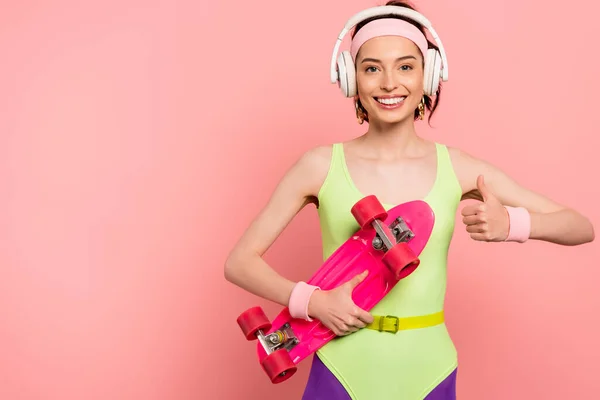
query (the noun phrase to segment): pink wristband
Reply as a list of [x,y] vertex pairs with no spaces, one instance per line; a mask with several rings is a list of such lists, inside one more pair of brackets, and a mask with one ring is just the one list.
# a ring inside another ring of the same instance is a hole
[[292,290],[289,301],[289,307],[290,315],[294,318],[299,318],[304,319],[308,321],[312,321],[308,314],[308,307],[309,301],[314,291],[320,289],[320,288],[316,286],[310,285],[302,281],[299,281]]
[[513,241],[523,243],[529,239],[531,230],[531,217],[527,209],[520,207],[515,207],[505,206],[509,216],[509,234],[505,241]]

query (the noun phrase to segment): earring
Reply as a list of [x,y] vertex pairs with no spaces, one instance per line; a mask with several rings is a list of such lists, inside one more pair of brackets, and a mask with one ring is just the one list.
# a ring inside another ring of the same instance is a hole
[[358,102],[359,101],[355,100],[355,107],[357,119],[358,123],[362,125],[364,122],[366,115],[364,111],[363,112],[362,107],[359,107]]
[[425,112],[425,99],[426,98],[422,97],[421,101],[418,106],[419,114],[419,119],[422,120],[423,120]]

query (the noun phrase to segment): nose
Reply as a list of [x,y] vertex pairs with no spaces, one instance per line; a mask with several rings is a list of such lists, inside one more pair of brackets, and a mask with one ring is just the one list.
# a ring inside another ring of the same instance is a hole
[[392,91],[397,88],[398,84],[396,83],[393,71],[388,70],[383,74],[381,79],[380,86],[381,89],[387,91]]

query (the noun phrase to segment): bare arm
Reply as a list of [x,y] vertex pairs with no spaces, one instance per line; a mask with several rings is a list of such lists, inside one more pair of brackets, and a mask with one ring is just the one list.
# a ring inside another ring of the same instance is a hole
[[282,305],[287,306],[290,294],[295,284],[278,273],[264,261],[263,255],[292,220],[305,206],[316,201],[316,196],[325,177],[328,169],[331,150],[325,147],[319,147],[306,152],[286,173],[278,184],[271,197],[265,206],[252,222],[231,251],[226,261],[224,272],[226,279],[236,285],[256,295]]
[[[457,149],[451,149],[452,156],[456,171],[464,193],[463,199],[474,199],[484,202],[474,206],[476,213],[493,206],[484,201],[482,190],[487,190],[488,194],[502,205],[527,208],[531,216],[531,234],[529,238],[564,245],[577,245],[593,241],[595,237],[594,230],[590,220],[574,209],[557,203],[545,196],[522,186],[501,170],[489,163],[471,156]],[[484,178],[485,187],[479,188],[478,178],[481,174]]]
[[[258,296],[287,307],[291,293],[296,283],[283,277],[264,261],[263,255],[301,209],[310,203],[314,202],[329,169],[331,157],[331,147],[319,147],[304,154],[283,177],[266,205],[252,222],[233,249],[225,263],[225,279]],[[355,305],[351,297],[353,288],[365,278],[366,274],[361,274],[332,290],[318,290],[313,293],[307,306],[309,315],[318,319],[337,335],[345,335],[356,331],[373,321],[372,315]]]

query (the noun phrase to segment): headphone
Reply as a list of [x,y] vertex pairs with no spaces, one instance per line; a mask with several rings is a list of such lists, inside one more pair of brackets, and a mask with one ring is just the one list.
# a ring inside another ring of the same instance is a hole
[[330,73],[330,77],[331,83],[337,83],[345,97],[353,97],[357,95],[356,73],[355,66],[349,51],[344,51],[338,56],[336,64],[336,57],[343,39],[348,32],[355,26],[365,20],[377,16],[395,15],[406,17],[420,24],[430,32],[436,43],[439,48],[439,52],[435,49],[428,49],[425,59],[424,70],[424,91],[426,95],[431,96],[437,92],[440,80],[444,81],[448,81],[448,67],[446,55],[442,43],[429,20],[419,13],[409,8],[394,6],[377,6],[361,11],[350,18],[339,35],[335,44],[331,60]]

